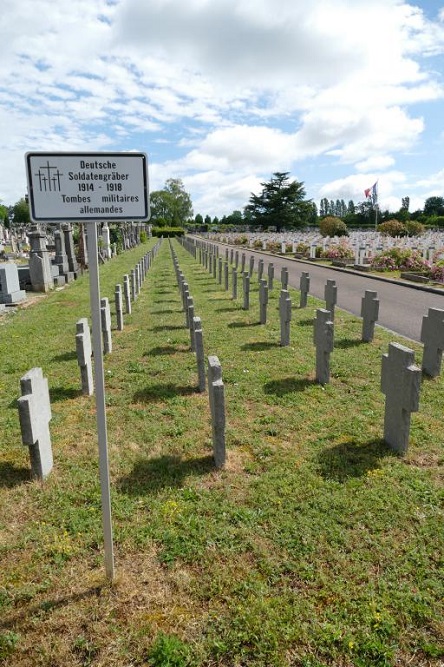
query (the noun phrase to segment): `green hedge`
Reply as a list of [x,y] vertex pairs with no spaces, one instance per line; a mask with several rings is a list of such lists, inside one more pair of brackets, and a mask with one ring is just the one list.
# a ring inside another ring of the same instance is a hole
[[185,232],[183,228],[179,227],[152,227],[152,235],[156,237],[172,237],[183,236]]

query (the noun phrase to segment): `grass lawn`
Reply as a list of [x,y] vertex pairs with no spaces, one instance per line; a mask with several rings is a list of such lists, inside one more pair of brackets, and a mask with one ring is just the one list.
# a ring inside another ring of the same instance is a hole
[[[443,666],[443,467],[443,378],[423,380],[419,412],[412,415],[410,446],[405,458],[396,457],[382,441],[384,398],[380,390],[381,357],[392,341],[408,343],[377,326],[373,344],[361,344],[361,320],[337,309],[335,320],[335,349],[331,358],[331,383],[323,387],[314,382],[313,316],[322,302],[310,297],[307,309],[299,309],[299,292],[290,290],[294,303],[290,347],[279,347],[278,281],[270,295],[267,325],[259,325],[257,279],[252,280],[251,311],[243,311],[240,285],[236,302],[175,240],[173,244],[203,325],[205,353],[219,356],[223,372],[227,418],[227,466],[218,472],[212,462],[208,395],[197,392],[197,371],[176,283],[168,239],[157,256],[122,331],[115,330],[114,288],[150,248],[146,244],[120,255],[100,268],[102,295],[111,299],[113,319],[113,353],[105,357],[107,417],[117,580],[112,585],[105,579],[94,397],[82,397],[75,351],[75,322],[90,313],[88,276],[0,319],[0,374],[3,433],[0,449],[0,664],[16,667],[244,666],[291,667]],[[28,451],[21,444],[17,405],[20,377],[33,366],[41,366],[49,382],[52,404],[51,431],[55,466],[45,483],[30,481]],[[414,345],[419,365],[422,346]]]

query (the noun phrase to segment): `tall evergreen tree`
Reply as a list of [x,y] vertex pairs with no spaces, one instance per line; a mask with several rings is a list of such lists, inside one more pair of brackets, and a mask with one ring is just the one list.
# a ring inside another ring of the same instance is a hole
[[313,212],[312,200],[305,200],[305,190],[302,182],[290,181],[288,172],[275,172],[270,181],[261,183],[262,190],[259,195],[251,193],[249,204],[245,207],[246,215],[251,214],[252,223],[266,227],[275,227],[278,231],[283,228],[302,227],[310,223]]

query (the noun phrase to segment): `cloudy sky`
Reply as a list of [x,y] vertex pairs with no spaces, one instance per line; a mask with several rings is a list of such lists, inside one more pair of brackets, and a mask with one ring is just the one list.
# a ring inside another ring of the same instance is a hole
[[410,211],[422,207],[426,197],[444,194],[444,0],[427,0],[409,3],[396,0],[146,0],[2,0],[0,59],[0,203],[13,204],[27,192],[24,156],[27,151],[143,151],[149,155],[150,190],[162,189],[167,178],[181,178],[192,199],[195,213],[220,217],[246,205],[252,193],[276,171],[286,171],[305,184],[307,197],[319,204],[321,198],[363,201],[363,190],[378,180],[381,207],[398,211],[403,196],[411,197]]

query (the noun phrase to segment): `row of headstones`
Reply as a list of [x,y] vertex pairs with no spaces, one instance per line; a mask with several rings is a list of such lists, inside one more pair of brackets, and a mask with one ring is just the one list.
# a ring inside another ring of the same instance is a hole
[[[418,410],[421,372],[433,378],[440,374],[442,355],[444,348],[444,310],[430,308],[427,316],[423,318],[420,341],[424,343],[422,369],[414,365],[414,352],[410,348],[394,343],[389,343],[389,353],[383,355],[382,362],[381,388],[386,397],[384,425],[384,440],[397,452],[406,453],[408,445],[411,412]],[[337,300],[337,288],[335,280],[327,280],[324,292],[326,308],[317,309],[314,324],[313,340],[316,350],[316,381],[323,385],[330,381],[330,355],[334,348],[334,317]],[[379,301],[375,291],[366,290],[361,302],[362,330],[362,342],[372,342],[374,335],[374,329],[379,315]],[[283,288],[280,294],[279,307],[281,335],[281,346],[290,345],[290,326],[292,306],[288,289],[288,270],[283,268],[281,276]],[[272,286],[273,274],[272,263],[269,267],[268,282],[259,276],[260,324],[266,324],[266,309],[268,301],[268,289]],[[303,272],[301,279],[301,307],[306,307],[310,281],[308,272]],[[214,266],[213,262],[217,254],[202,248],[198,255],[204,265]],[[259,259],[259,272],[264,267]]]
[[[225,399],[224,386],[222,378],[222,370],[220,362],[216,355],[208,355],[207,360],[208,392],[212,427],[213,456],[216,468],[222,468],[226,463],[225,429],[226,422],[225,411]],[[185,325],[190,331],[190,347],[196,356],[199,392],[204,392],[206,388],[205,359],[201,318],[195,315],[193,298],[190,294],[188,284],[183,273],[180,268],[177,256],[170,241],[170,246],[177,283],[182,302],[182,307],[185,317]]]
[[[53,466],[53,458],[49,423],[52,418],[48,383],[41,368],[34,367],[20,379],[21,396],[18,400],[18,408],[22,442],[29,448],[32,478],[42,480],[48,476]],[[76,348],[78,364],[80,368],[82,393],[91,396],[94,392],[92,364],[92,349],[90,328],[87,318],[80,318],[76,324]],[[124,284],[128,284],[128,289],[125,293],[126,313],[131,313],[131,301],[137,298],[142,284],[151,265],[160,248],[161,238],[152,249],[139,261],[131,272],[131,290],[129,274],[124,277]],[[101,298],[101,315],[103,350],[105,354],[112,353],[111,316],[108,298]],[[117,284],[115,293],[116,303],[117,329],[123,330],[123,311],[121,295],[121,286]]]

